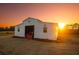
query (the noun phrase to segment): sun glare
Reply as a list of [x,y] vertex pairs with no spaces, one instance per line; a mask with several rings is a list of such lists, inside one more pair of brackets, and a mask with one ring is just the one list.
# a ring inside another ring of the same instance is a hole
[[62,29],[64,28],[65,24],[66,23],[59,23],[59,28]]

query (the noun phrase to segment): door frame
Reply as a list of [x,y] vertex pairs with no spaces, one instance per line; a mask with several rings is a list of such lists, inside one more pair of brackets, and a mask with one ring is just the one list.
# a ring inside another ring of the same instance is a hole
[[26,35],[29,33],[26,33],[26,27],[34,27],[33,28],[33,34],[32,39],[34,39],[34,29],[35,31],[34,25],[29,25],[25,26],[25,38],[27,38]]

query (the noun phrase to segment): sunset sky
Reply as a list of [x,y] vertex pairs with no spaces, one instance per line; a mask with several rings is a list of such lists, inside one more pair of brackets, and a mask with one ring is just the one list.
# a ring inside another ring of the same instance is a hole
[[59,23],[62,22],[67,24],[78,23],[79,23],[79,4],[54,4],[52,3],[50,4],[51,3],[47,4],[43,3],[45,4],[28,4],[30,3],[26,4],[28,3],[24,4],[10,4],[6,3],[8,4],[0,4],[0,27],[5,26],[11,26],[16,25],[20,23],[25,19],[28,17],[31,17],[39,19],[46,22],[55,22]]

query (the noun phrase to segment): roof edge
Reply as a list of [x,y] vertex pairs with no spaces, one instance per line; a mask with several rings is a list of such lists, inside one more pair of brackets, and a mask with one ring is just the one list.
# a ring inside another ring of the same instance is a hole
[[23,22],[19,24],[14,26],[19,26],[20,25],[25,21],[27,21],[29,19],[33,19],[43,23],[54,24],[59,24],[57,23],[53,22],[55,23],[51,22],[45,22],[35,18],[31,17],[27,17],[24,21],[23,19]]
[[27,17],[29,18],[26,18],[23,22],[29,19],[33,19],[41,22],[44,22],[40,20],[32,17]]

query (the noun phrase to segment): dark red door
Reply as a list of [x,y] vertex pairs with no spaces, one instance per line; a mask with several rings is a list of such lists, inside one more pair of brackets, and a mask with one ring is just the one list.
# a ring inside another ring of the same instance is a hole
[[34,37],[34,26],[25,26],[25,38],[29,39],[33,39]]

